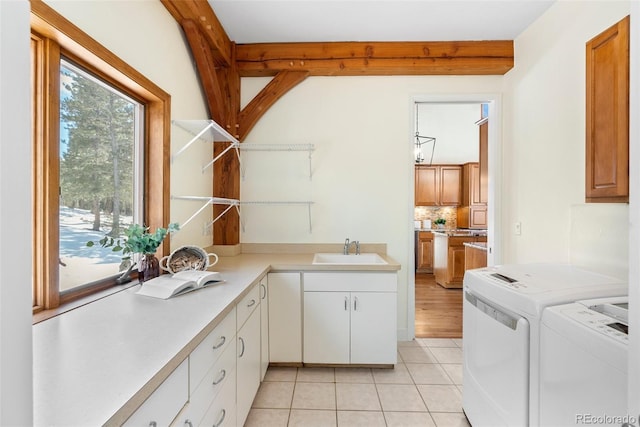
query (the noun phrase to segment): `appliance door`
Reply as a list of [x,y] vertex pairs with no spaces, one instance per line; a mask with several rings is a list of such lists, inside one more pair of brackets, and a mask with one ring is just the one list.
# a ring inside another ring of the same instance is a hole
[[464,357],[463,376],[463,408],[470,422],[474,427],[487,426],[525,426],[529,424],[528,404],[529,398],[529,358],[530,328],[528,320],[470,292],[465,287],[463,309],[463,353]]

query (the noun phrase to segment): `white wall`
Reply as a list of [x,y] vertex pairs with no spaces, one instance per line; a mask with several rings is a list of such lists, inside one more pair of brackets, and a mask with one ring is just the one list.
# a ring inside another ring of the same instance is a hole
[[418,118],[417,123],[420,136],[436,137],[435,146],[431,141],[422,145],[422,152],[425,163],[429,163],[433,154],[433,164],[460,164],[479,161],[479,127],[475,124],[481,117],[481,104],[417,103],[417,113]]
[[[504,262],[569,261],[572,223],[572,206],[584,204],[585,156],[585,45],[587,41],[625,16],[629,13],[629,1],[557,1],[550,9],[515,40],[515,68],[505,75],[503,147],[504,170],[503,191]],[[621,248],[626,248],[627,237],[609,233],[602,236]],[[522,223],[522,236],[513,235],[514,225],[517,221]],[[584,211],[576,215],[584,219]],[[588,210],[591,205],[580,210]]]
[[0,425],[32,425],[32,351],[31,308],[32,302],[30,281],[31,261],[31,151],[30,100],[29,15],[29,1],[0,1],[0,237],[0,327]]
[[[180,27],[162,4],[158,0],[116,1],[111,0],[63,1],[45,1],[66,18],[171,95],[171,119],[206,119],[208,115],[194,65]],[[203,174],[200,168],[212,158],[212,144],[197,142],[175,160],[171,168],[171,195],[210,196],[212,191],[212,169],[210,168]],[[170,246],[174,249],[185,243],[205,247],[212,243],[212,236],[203,234],[203,224],[210,220],[212,211],[208,208],[172,238]],[[171,201],[171,221],[183,223],[202,205],[198,202],[182,201]],[[172,136],[171,153],[175,153],[189,141],[190,135],[172,126]]]
[[[313,178],[308,181],[306,157],[299,153],[245,153],[247,171],[241,185],[241,200],[313,200],[312,215],[312,233],[308,232],[307,215],[304,208],[275,206],[243,207],[246,229],[241,235],[241,242],[321,242],[338,243],[347,238],[364,242],[387,243],[389,255],[403,264],[399,275],[398,322],[401,335],[408,327],[407,312],[408,285],[413,273],[413,141],[414,129],[412,98],[427,94],[500,93],[502,76],[482,76],[478,77],[313,77],[307,79],[288,93],[265,114],[247,137],[246,142],[263,143],[313,143],[316,148],[312,158]],[[246,78],[241,81],[244,104],[269,81],[263,78]]]

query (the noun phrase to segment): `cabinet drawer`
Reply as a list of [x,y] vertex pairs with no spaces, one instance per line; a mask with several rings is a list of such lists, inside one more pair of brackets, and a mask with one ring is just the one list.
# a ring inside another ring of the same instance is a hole
[[190,393],[192,393],[202,380],[207,372],[220,357],[228,346],[235,341],[236,323],[235,307],[195,349],[189,356],[190,370]]
[[236,381],[227,381],[218,395],[207,411],[204,417],[199,425],[205,426],[226,427],[236,427]]
[[256,284],[246,296],[238,303],[236,307],[237,313],[237,329],[239,330],[255,309],[259,306],[260,300],[260,287]]
[[326,291],[346,292],[355,291],[397,292],[397,272],[332,272],[330,273],[305,273],[303,276],[303,283],[304,291],[317,291],[321,292]]
[[168,426],[186,403],[188,399],[188,361],[184,360],[135,412],[124,424],[124,426],[134,426],[147,427],[153,423],[158,426]]
[[[236,356],[234,346],[227,346],[223,354],[214,365],[206,374],[204,379],[191,395],[189,401],[189,417],[192,421],[198,421],[202,419],[212,402],[229,381],[235,382],[236,368]],[[199,424],[195,422],[194,425]]]

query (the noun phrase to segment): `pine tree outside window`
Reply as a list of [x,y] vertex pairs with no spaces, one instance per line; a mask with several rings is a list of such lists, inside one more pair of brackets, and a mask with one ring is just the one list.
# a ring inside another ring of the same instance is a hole
[[140,194],[143,158],[141,147],[143,123],[143,106],[121,92],[67,61],[63,59],[60,70],[60,223],[59,238],[60,246],[59,291],[64,292],[79,286],[111,276],[121,274],[121,255],[106,248],[85,246],[88,240],[99,240],[105,233],[115,238],[122,236],[122,230],[134,223],[142,223],[142,206]]

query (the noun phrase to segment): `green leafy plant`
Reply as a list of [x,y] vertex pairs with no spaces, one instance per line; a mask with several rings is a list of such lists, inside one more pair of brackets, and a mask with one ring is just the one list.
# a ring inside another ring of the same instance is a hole
[[179,225],[176,223],[170,223],[168,228],[157,228],[155,232],[149,233],[149,227],[145,227],[138,224],[134,224],[124,230],[124,236],[115,238],[106,235],[97,242],[91,241],[86,242],[86,246],[92,247],[98,244],[102,247],[112,247],[112,252],[117,252],[122,251],[123,259],[130,259],[131,254],[137,253],[144,254],[154,254],[164,239],[168,234],[179,230]]
[[434,224],[438,224],[445,225],[446,223],[446,219],[442,218],[436,218],[438,219],[434,220]]

